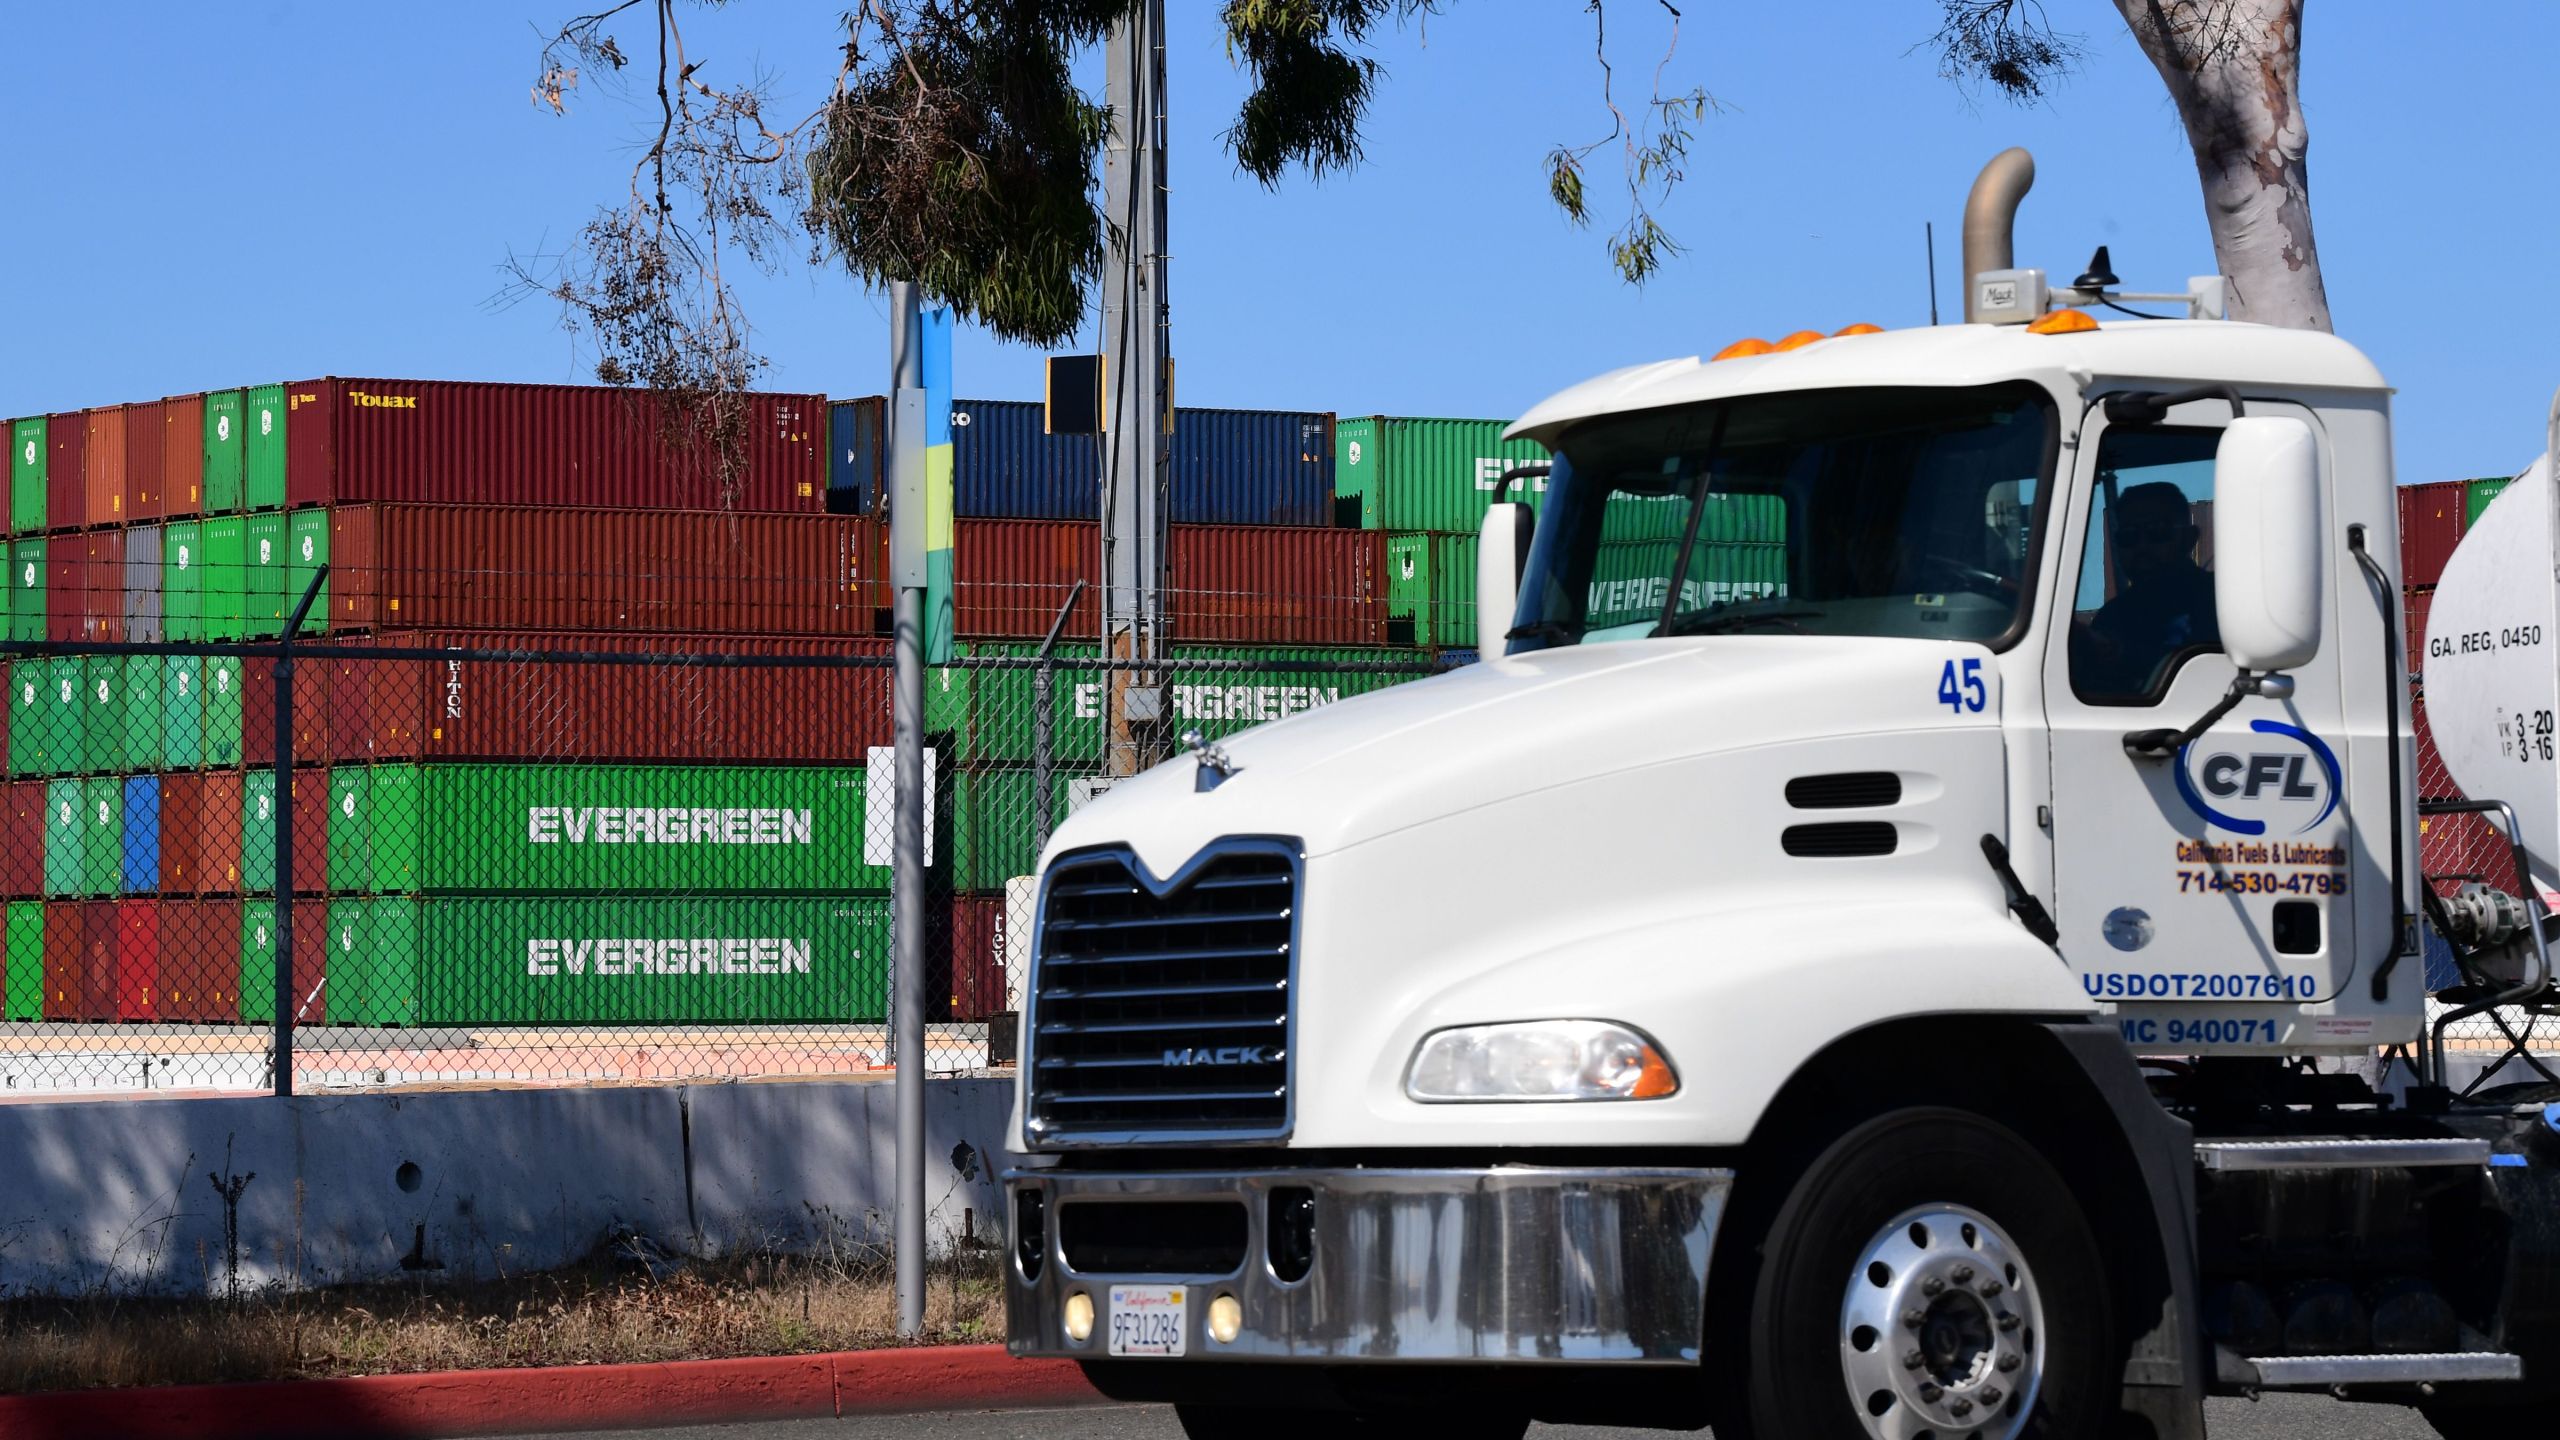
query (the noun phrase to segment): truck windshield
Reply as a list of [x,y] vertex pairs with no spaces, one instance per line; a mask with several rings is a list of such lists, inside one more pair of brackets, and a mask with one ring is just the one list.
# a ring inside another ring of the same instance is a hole
[[1968,640],[2005,645],[2020,628],[2054,450],[2054,407],[2038,386],[2014,383],[1980,388],[1856,388],[1781,393],[1593,419],[1562,435],[1525,574],[1511,652],[1588,642],[1716,633],[1794,633]]

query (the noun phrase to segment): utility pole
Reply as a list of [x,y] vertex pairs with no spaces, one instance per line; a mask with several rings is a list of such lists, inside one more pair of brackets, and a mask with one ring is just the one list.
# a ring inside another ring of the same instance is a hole
[[925,491],[926,413],[918,296],[913,284],[898,282],[890,286],[892,390],[887,455],[895,640],[893,713],[894,797],[892,864],[892,1000],[896,1117],[893,1247],[899,1334],[920,1336],[925,1315],[924,1084],[924,935],[925,924],[923,665],[927,541]]
[[[1114,658],[1151,661],[1167,657],[1171,640],[1165,604],[1169,526],[1167,423],[1171,415],[1168,301],[1166,287],[1164,0],[1137,0],[1111,29],[1107,49],[1107,99],[1115,125],[1106,153],[1106,205],[1108,222],[1124,237],[1106,262],[1099,348],[1103,359],[1105,453],[1103,510],[1104,648]],[[1163,754],[1167,714],[1162,676],[1145,670],[1115,670],[1110,675],[1109,773],[1128,776],[1146,768]]]

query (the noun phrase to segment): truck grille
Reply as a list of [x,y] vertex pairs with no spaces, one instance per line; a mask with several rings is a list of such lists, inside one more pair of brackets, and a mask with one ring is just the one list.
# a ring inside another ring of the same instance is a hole
[[1063,857],[1046,875],[1032,986],[1027,1123],[1042,1142],[1270,1138],[1288,1133],[1291,1011],[1298,878],[1295,847],[1283,841],[1224,841],[1165,886],[1147,884],[1126,851],[1097,851]]

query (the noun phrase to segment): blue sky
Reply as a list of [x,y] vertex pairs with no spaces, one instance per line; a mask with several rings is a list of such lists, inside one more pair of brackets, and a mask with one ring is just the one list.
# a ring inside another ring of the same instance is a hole
[[[1455,0],[1448,14],[1382,39],[1387,75],[1358,173],[1268,192],[1240,177],[1217,143],[1240,94],[1205,0],[1171,0],[1174,345],[1184,403],[1505,416],[1594,371],[1805,327],[1926,322],[1922,222],[1938,222],[1941,299],[1955,304],[1955,225],[1970,176],[2000,146],[2029,145],[2040,170],[2019,222],[2020,259],[2068,278],[2103,241],[2131,286],[2169,288],[2212,263],[2191,162],[2158,80],[2099,0],[2050,0],[2089,40],[2089,63],[2037,109],[1962,95],[1925,53],[1933,0],[1691,4],[1674,79],[1708,87],[1727,108],[1701,125],[1688,183],[1662,216],[1690,250],[1641,292],[1616,280],[1595,231],[1571,230],[1545,201],[1539,161],[1551,145],[1604,133],[1589,26],[1578,0]],[[433,7],[298,0],[17,7],[0,42],[12,81],[0,90],[11,343],[0,354],[0,415],[326,373],[581,381],[589,364],[545,304],[495,305],[506,255],[555,249],[626,177],[644,117],[632,100],[590,91],[560,120],[529,103],[538,27],[579,7],[528,0],[451,0]],[[2313,4],[2304,65],[2315,218],[2336,320],[2398,386],[2398,471],[2403,481],[2508,472],[2534,454],[2559,369],[2560,281],[2544,258],[2558,214],[2546,174],[2555,128],[2545,80],[2560,43],[2560,6],[2480,0],[2448,5]],[[836,271],[798,267],[745,286],[773,388],[875,393],[887,364],[883,306]],[[717,73],[760,70],[805,104],[829,77],[837,0],[735,0],[691,20],[692,49]],[[1039,356],[965,331],[956,354],[957,390],[975,398],[1037,395]],[[1618,0],[1614,58],[1638,82],[1660,51],[1660,11]]]

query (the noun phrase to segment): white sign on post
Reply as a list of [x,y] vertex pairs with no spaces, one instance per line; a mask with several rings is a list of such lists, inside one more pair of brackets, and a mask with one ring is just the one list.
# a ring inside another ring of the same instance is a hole
[[[894,747],[878,746],[866,748],[865,774],[863,863],[868,866],[888,866],[893,864],[895,836],[895,793],[896,753]],[[935,800],[938,751],[933,747],[923,748],[923,864],[930,869],[934,863]]]

